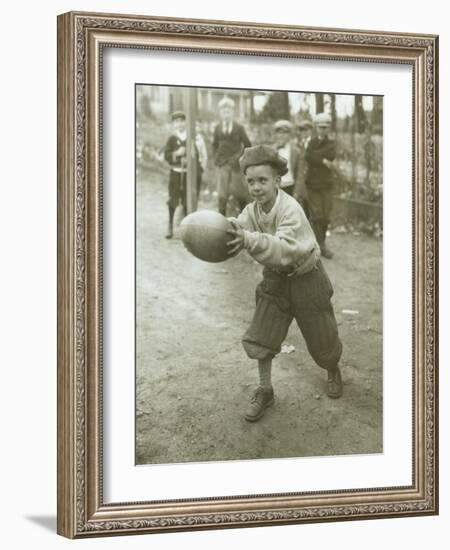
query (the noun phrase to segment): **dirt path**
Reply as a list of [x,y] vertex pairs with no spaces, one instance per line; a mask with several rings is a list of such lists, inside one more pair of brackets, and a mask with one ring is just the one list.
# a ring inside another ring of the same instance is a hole
[[[276,403],[259,423],[249,424],[243,418],[243,412],[258,381],[256,364],[246,357],[239,341],[253,314],[255,286],[260,279],[261,267],[244,253],[224,263],[210,264],[197,260],[186,251],[178,237],[168,242],[164,237],[166,226],[166,190],[163,177],[143,173],[137,181],[137,243],[136,464],[280,457],[378,453],[382,451],[382,241],[349,234],[331,234],[330,245],[336,253],[335,259],[324,263],[335,288],[334,304],[344,350],[341,364],[345,387],[344,398],[334,401],[325,395],[325,372],[314,364],[307,352],[299,330],[292,323],[287,342],[295,347],[295,352],[281,355],[274,361],[273,375]],[[342,310],[354,310],[359,313],[343,313]]]

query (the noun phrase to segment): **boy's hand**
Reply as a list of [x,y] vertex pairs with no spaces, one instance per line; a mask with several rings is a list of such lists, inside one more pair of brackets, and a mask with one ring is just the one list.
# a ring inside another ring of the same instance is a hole
[[228,248],[229,246],[228,254],[231,258],[236,255],[244,248],[244,232],[237,222],[233,220],[229,220],[232,225],[234,227],[226,232],[231,235],[235,238],[227,243]]
[[325,158],[323,160],[322,158],[322,163],[329,168],[332,164],[332,162]]
[[186,148],[184,146],[180,146],[175,152],[175,155],[179,157],[180,156],[184,156],[186,153]]

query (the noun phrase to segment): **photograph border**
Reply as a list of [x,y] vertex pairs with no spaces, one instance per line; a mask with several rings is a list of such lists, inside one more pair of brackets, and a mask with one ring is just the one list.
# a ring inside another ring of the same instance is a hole
[[[58,16],[58,496],[57,533],[70,538],[93,536],[188,530],[434,514],[438,514],[438,343],[437,339],[438,261],[437,119],[438,111],[438,36],[430,35],[312,28],[262,24],[71,12]],[[104,504],[103,500],[102,451],[102,292],[103,288],[102,227],[102,52],[104,47],[135,48],[222,54],[235,54],[367,62],[409,64],[413,70],[413,215],[412,224],[413,246],[413,482],[411,486],[383,488],[182,500],[141,502]]]

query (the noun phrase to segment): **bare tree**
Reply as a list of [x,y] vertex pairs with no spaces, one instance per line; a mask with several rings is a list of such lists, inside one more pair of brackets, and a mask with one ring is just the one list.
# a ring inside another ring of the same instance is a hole
[[356,122],[356,130],[358,134],[364,133],[366,128],[367,122],[366,117],[363,106],[363,95],[355,95],[354,107],[354,111]]
[[315,94],[316,104],[316,114],[324,112],[324,94],[322,93],[317,93]]
[[337,123],[336,102],[336,95],[334,94],[330,94],[330,98],[331,118],[331,127],[334,133],[337,129]]

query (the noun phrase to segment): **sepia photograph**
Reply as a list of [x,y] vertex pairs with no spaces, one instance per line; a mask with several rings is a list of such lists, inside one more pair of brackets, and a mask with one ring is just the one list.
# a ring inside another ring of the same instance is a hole
[[383,97],[319,92],[180,87],[143,83],[135,85],[135,209],[136,277],[135,283],[136,399],[136,465],[216,461],[375,454],[383,452]]

